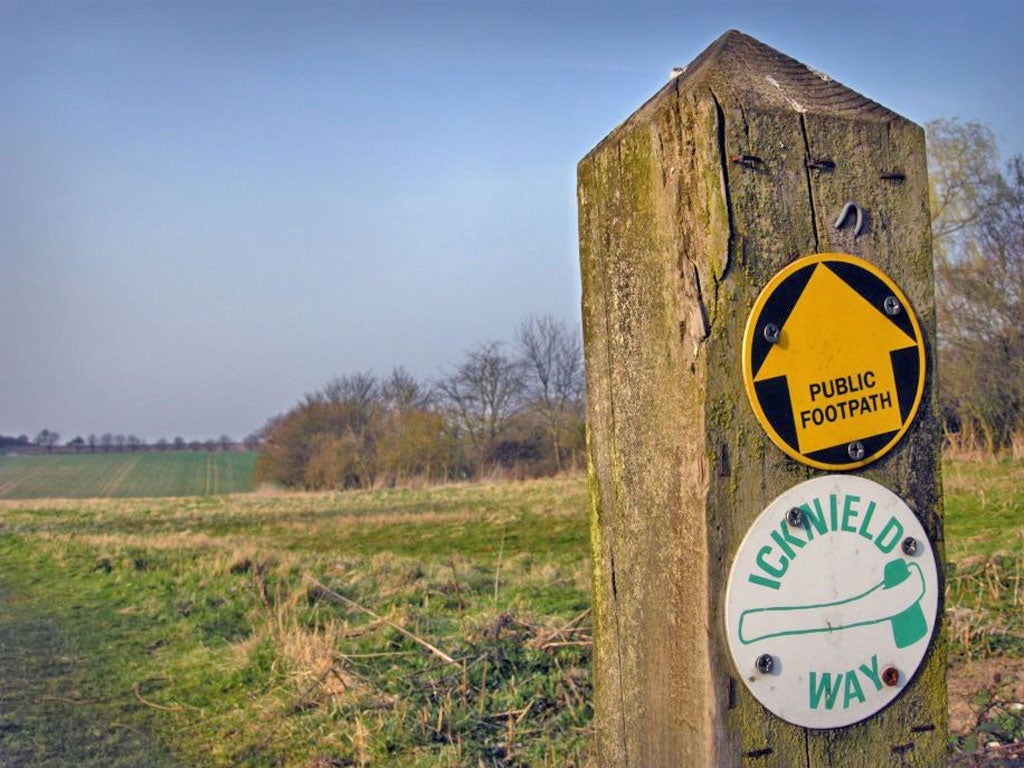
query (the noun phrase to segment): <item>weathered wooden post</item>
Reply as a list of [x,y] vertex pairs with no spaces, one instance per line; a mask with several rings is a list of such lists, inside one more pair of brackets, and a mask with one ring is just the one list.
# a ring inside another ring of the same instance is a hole
[[947,717],[939,433],[935,402],[933,285],[924,136],[919,126],[747,36],[732,30],[719,39],[579,162],[578,197],[588,406],[598,763],[602,766],[823,765],[940,765],[946,761]]

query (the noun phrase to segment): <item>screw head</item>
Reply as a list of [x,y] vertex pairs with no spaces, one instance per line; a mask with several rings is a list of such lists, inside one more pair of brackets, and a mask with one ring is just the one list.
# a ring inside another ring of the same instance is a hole
[[889,295],[884,299],[883,308],[886,314],[890,316],[894,316],[900,313],[901,309],[902,309],[901,304],[895,296]]
[[786,515],[786,519],[789,524],[794,527],[802,527],[803,523],[803,511],[798,507],[794,507],[789,509]]
[[774,323],[768,323],[764,326],[763,333],[765,340],[772,344],[778,343],[779,341],[781,330],[779,326]]
[[892,687],[896,686],[899,680],[899,671],[894,667],[890,666],[885,668],[882,672],[882,680],[886,686]]
[[864,457],[865,453],[865,449],[863,443],[859,441],[853,441],[848,446],[848,453],[851,459],[858,461]]
[[774,667],[774,658],[769,654],[763,654],[758,656],[755,662],[755,665],[759,673],[764,674],[770,674]]
[[904,554],[909,555],[913,555],[916,553],[918,545],[916,540],[912,537],[907,537],[902,541],[901,547]]

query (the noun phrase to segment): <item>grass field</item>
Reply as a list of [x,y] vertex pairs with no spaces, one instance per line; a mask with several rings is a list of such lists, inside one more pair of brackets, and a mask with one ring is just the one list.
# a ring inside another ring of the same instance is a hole
[[[134,744],[148,744],[149,764],[201,766],[576,766],[589,764],[592,735],[588,542],[585,478],[573,477],[515,483],[332,494],[255,494],[200,498],[0,501],[0,590],[7,613],[0,613],[0,673],[5,679],[0,716],[0,748],[12,744],[28,765],[115,765]],[[1024,676],[1024,533],[1024,466],[1007,463],[946,465],[951,679],[965,686],[954,748],[964,754],[993,739],[1024,738],[1024,716],[1013,705],[1024,693],[1012,687]],[[45,728],[75,717],[108,737],[81,747],[65,739],[59,761],[38,760]],[[43,685],[24,669],[41,658],[54,660]],[[95,763],[83,750],[101,750]]]
[[0,499],[61,498],[105,498],[218,495],[253,491],[255,452],[189,452],[0,456]]

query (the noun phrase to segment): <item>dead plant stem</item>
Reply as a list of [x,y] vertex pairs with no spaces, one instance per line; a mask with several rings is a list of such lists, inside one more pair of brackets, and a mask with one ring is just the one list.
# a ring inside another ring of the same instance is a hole
[[497,610],[500,572],[505,538],[506,533],[504,527],[502,530],[502,535],[495,572],[494,587],[494,596],[493,601],[495,610]]
[[374,619],[381,621],[396,631],[424,647],[433,654],[447,663],[454,665],[459,665],[453,658],[424,639],[407,630],[396,623],[382,617],[369,609],[350,599],[336,592],[307,574],[303,574],[303,579],[309,582],[337,600],[370,616]]

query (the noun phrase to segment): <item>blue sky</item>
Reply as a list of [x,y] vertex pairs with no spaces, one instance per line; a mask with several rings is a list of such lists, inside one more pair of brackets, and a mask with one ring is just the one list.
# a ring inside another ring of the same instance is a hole
[[685,64],[727,29],[738,28],[920,123],[943,116],[985,122],[995,131],[1004,157],[1024,152],[1024,4],[1004,2],[944,3],[785,3],[375,2],[4,2],[0,3],[0,173],[0,433],[132,433],[147,438],[243,436],[337,374],[369,370],[382,375],[398,364],[423,377],[436,376],[479,340],[511,338],[518,323],[532,312],[577,322],[580,291],[576,243],[575,162],[662,85],[673,66]]

